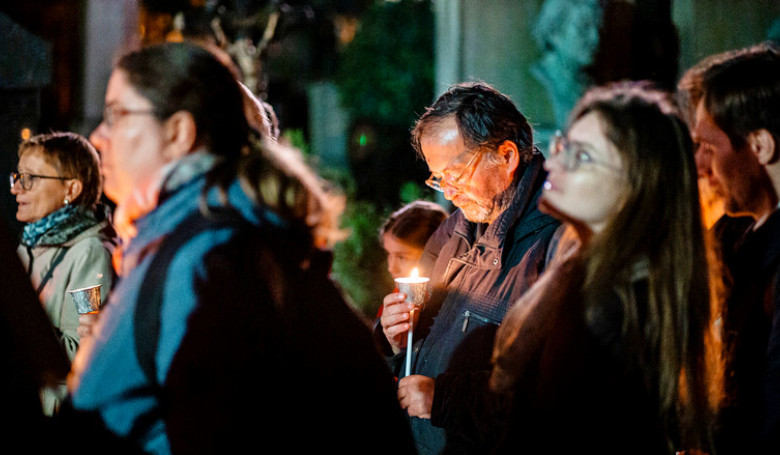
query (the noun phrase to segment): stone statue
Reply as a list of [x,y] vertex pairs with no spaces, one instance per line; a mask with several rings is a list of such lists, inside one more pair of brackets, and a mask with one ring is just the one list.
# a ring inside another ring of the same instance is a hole
[[539,46],[542,50],[542,58],[531,67],[532,75],[540,81],[549,93],[552,102],[556,124],[560,126],[564,125],[568,114],[591,81],[586,69],[592,64],[599,45],[599,31],[603,17],[603,8],[598,0],[545,0],[533,31]]

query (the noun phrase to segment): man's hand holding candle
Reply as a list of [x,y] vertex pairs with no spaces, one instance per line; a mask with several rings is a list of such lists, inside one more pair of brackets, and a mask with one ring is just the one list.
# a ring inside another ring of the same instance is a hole
[[396,292],[387,295],[383,300],[384,308],[380,320],[384,333],[394,353],[398,353],[406,347],[407,341],[407,333],[409,329],[410,312],[416,307],[411,303],[406,301],[406,294],[400,292]]

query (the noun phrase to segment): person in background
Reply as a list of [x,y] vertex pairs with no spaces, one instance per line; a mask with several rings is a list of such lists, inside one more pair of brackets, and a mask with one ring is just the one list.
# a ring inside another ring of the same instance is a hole
[[511,404],[496,453],[532,453],[673,454],[679,450],[712,451],[711,428],[722,397],[722,371],[715,319],[719,314],[718,273],[714,273],[700,208],[696,169],[689,130],[667,94],[637,83],[589,89],[573,111],[567,132],[554,138],[545,167],[548,172],[540,205],[542,209],[565,222],[574,241],[560,244],[555,259],[535,285],[512,307],[497,333],[489,386],[496,400]]
[[[18,205],[16,218],[25,224],[18,253],[40,300],[70,360],[74,358],[80,343],[78,312],[68,291],[101,284],[101,301],[105,301],[111,290],[114,279],[111,256],[117,243],[116,234],[110,222],[107,208],[99,204],[102,191],[99,157],[94,147],[83,136],[68,132],[56,132],[35,136],[21,143],[18,150],[18,170],[10,175],[11,191]],[[66,393],[64,381],[59,387],[46,387],[42,392],[43,408],[46,415],[54,415]]]
[[372,341],[369,326],[343,299],[318,261],[337,235],[341,197],[327,191],[298,151],[263,139],[251,128],[244,111],[244,95],[233,74],[206,49],[189,43],[168,43],[136,50],[119,59],[108,82],[103,120],[90,137],[104,157],[105,194],[117,204],[124,239],[119,268],[121,279],[78,354],[68,380],[73,415],[95,434],[109,434],[101,441],[154,453],[230,453],[283,445],[281,450],[292,453],[332,452],[364,454],[385,430],[392,433],[377,451],[384,453],[413,453],[413,441],[395,396],[394,379]]
[[723,335],[728,373],[726,385],[727,399],[719,424],[717,454],[780,453],[780,291],[780,216],[777,211],[780,192],[780,146],[780,51],[776,44],[767,42],[734,51],[726,58],[709,67],[702,73],[700,87],[701,96],[695,108],[695,124],[692,130],[694,141],[709,152],[713,178],[723,193],[724,209],[728,216],[749,216],[751,223],[724,245],[724,264],[732,280],[723,316]]
[[412,133],[413,144],[430,169],[431,175],[426,184],[444,194],[458,209],[443,222],[427,243],[420,264],[421,276],[429,277],[430,298],[419,313],[419,322],[415,324],[413,346],[406,346],[412,304],[406,302],[404,293],[392,293],[385,297],[381,320],[382,332],[375,332],[399,377],[405,368],[406,349],[412,349],[410,375],[399,379],[399,402],[411,417],[411,425],[419,453],[438,454],[446,444],[461,450],[482,450],[481,445],[436,426],[438,417],[431,419],[431,407],[436,403],[459,399],[451,382],[445,380],[446,373],[489,370],[494,335],[508,309],[535,281],[544,269],[548,247],[560,222],[536,209],[545,176],[542,154],[534,147],[532,126],[508,97],[486,83],[472,82],[455,85],[439,97],[419,119]]
[[[392,213],[379,228],[379,239],[387,257],[388,272],[393,279],[410,276],[413,269],[417,267],[427,241],[433,233],[446,218],[448,214],[446,210],[438,204],[430,201],[418,200],[409,203]],[[380,306],[378,311],[377,318],[381,317],[384,306]],[[381,323],[378,318],[375,323]]]
[[[716,250],[723,263],[730,263],[734,245],[753,222],[753,218],[746,214],[726,213],[724,209],[724,189],[720,188],[718,180],[714,176],[712,165],[712,148],[706,143],[700,143],[700,138],[694,133],[697,122],[697,109],[702,97],[703,73],[711,68],[747,50],[743,49],[723,52],[706,57],[692,67],[685,71],[678,84],[677,95],[678,102],[692,132],[699,181],[699,188],[704,216],[705,225],[711,232],[714,237]],[[728,288],[731,283],[731,276],[724,267],[724,281]]]
[[[694,137],[694,146],[699,182],[699,187],[704,217],[705,226],[709,229],[724,216],[722,190],[717,187],[717,182],[713,177],[710,164],[711,156],[710,150],[699,145]],[[733,54],[730,52],[725,52],[705,58],[692,67],[686,70],[678,83],[677,90],[677,101],[691,130],[696,122],[695,114],[696,108],[701,98],[701,81],[703,72],[711,66],[728,58]]]
[[380,240],[388,258],[388,272],[394,278],[408,276],[413,268],[417,266],[426,243],[432,234],[446,218],[448,214],[446,210],[438,204],[428,201],[418,200],[405,205],[390,215],[379,229]]

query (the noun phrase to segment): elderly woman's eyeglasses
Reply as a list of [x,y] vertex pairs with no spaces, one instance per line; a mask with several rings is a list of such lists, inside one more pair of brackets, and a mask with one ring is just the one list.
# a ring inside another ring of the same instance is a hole
[[134,110],[123,108],[116,106],[105,106],[103,113],[103,122],[107,127],[111,128],[119,118],[129,115],[154,115],[155,111],[152,109]]
[[36,179],[45,179],[68,180],[72,179],[71,177],[49,176],[40,175],[23,173],[10,173],[9,178],[10,187],[13,188],[16,182],[18,181],[23,189],[27,191],[32,189]]
[[[431,173],[430,177],[424,183],[429,187],[435,190],[440,192],[444,192],[444,190],[441,183],[445,173],[448,171],[449,163],[448,166],[442,171],[442,175],[438,177]],[[481,155],[482,149],[481,149],[474,153],[470,159],[458,175],[452,179],[452,183],[458,183],[466,174],[475,162],[477,157]]]
[[565,169],[569,171],[575,171],[583,165],[592,165],[599,166],[614,172],[623,173],[622,169],[609,163],[604,162],[593,158],[593,153],[586,145],[576,142],[570,142],[561,131],[556,131],[550,141],[549,157],[558,159]]

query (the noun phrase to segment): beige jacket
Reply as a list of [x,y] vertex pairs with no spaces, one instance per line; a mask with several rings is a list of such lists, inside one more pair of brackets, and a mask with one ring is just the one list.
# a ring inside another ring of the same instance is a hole
[[[101,284],[101,301],[105,302],[114,280],[111,257],[116,240],[110,236],[114,233],[106,220],[81,233],[61,246],[46,246],[33,248],[30,252],[23,244],[19,246],[18,253],[25,268],[29,273],[33,288],[37,290],[51,267],[53,262],[63,249],[67,250],[41,291],[39,297],[68,357],[72,362],[79,344],[78,327],[78,315],[72,298],[67,291],[94,285]],[[58,391],[46,390],[43,395],[44,410],[49,416],[54,412],[65,392],[64,385]],[[32,270],[29,269],[32,256]]]

